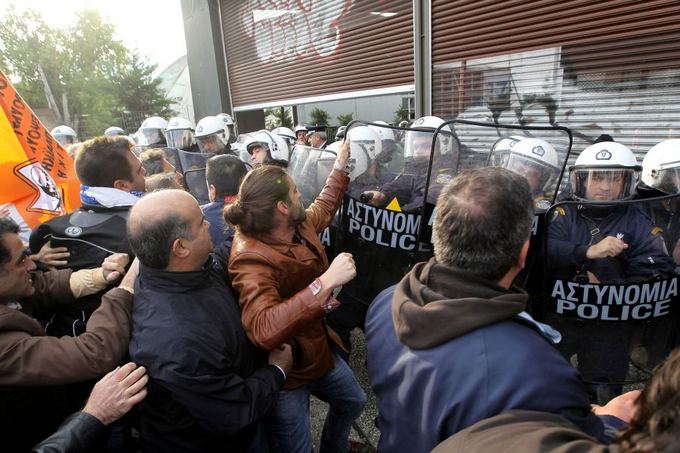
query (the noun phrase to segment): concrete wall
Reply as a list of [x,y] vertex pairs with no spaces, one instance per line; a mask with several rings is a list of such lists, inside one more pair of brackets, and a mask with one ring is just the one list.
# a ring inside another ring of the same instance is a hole
[[187,51],[187,56],[193,100],[194,114],[197,121],[208,115],[214,115],[221,112],[230,113],[230,107],[231,103],[229,97],[225,61],[222,44],[221,27],[218,4],[216,0],[182,0],[181,2]]

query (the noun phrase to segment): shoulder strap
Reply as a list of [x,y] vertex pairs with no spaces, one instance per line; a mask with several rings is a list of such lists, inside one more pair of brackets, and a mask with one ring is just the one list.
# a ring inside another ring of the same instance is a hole
[[[600,231],[599,224],[595,220],[585,215],[580,211],[579,214],[586,224],[589,230],[589,232],[593,240],[590,244],[597,244],[605,238],[604,234]],[[620,254],[615,257],[609,257],[607,258],[614,269],[618,275],[623,276],[624,274],[623,270],[624,268],[622,260]]]

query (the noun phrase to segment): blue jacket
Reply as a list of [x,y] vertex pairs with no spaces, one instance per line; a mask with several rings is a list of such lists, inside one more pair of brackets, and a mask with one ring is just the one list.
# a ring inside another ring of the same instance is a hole
[[[667,253],[660,230],[656,229],[648,215],[639,205],[621,205],[612,209],[610,213],[599,220],[588,211],[574,205],[566,205],[555,208],[548,228],[547,243],[548,265],[557,278],[573,279],[577,270],[590,271],[602,282],[611,283],[648,279],[657,276],[672,276],[675,266]],[[587,250],[595,241],[585,220],[582,215],[592,218],[604,237],[612,236],[621,238],[629,247],[622,252],[617,259],[609,258],[590,260],[586,257]]]
[[231,451],[247,451],[252,440],[257,422],[273,408],[284,380],[282,373],[272,365],[266,366],[266,354],[256,349],[248,339],[242,327],[237,299],[227,280],[226,270],[211,258],[201,270],[193,272],[169,272],[140,266],[140,275],[136,283],[133,313],[133,329],[129,349],[132,361],[146,367],[150,379],[147,397],[141,405],[141,436],[144,451],[216,451],[228,445]]
[[378,398],[380,438],[378,448],[379,452],[427,452],[453,434],[481,420],[511,409],[522,409],[548,412],[562,415],[589,434],[599,439],[606,440],[603,422],[591,412],[587,393],[575,370],[543,335],[542,331],[556,336],[555,331],[532,320],[523,310],[526,303],[526,294],[509,292],[470,273],[437,264],[432,260],[415,266],[398,285],[388,288],[376,297],[368,311],[366,325],[369,380]]
[[224,200],[218,200],[213,202],[202,205],[201,208],[206,218],[210,224],[209,230],[213,246],[213,247],[217,247],[223,242],[233,238],[234,232],[233,228],[225,225],[222,214],[225,204]]

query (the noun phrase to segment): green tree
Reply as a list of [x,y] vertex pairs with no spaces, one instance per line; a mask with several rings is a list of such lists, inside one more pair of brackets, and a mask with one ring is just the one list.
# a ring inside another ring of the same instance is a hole
[[353,119],[353,113],[349,113],[347,114],[339,115],[336,117],[339,126],[345,126],[349,124]]
[[121,117],[125,111],[136,112],[145,112],[151,115],[166,117],[174,116],[175,112],[170,107],[173,100],[166,97],[160,87],[161,80],[151,76],[158,65],[148,63],[136,52],[132,52],[129,59],[119,69],[112,79],[112,84],[120,110],[115,113]]
[[[59,123],[68,125],[77,130],[82,138],[100,134],[124,111],[137,111],[140,105],[147,107],[149,113],[170,113],[169,107],[171,100],[165,99],[157,84],[149,76],[154,69],[114,38],[115,30],[113,25],[103,20],[97,11],[89,10],[80,11],[71,27],[63,30],[48,26],[37,11],[18,12],[11,7],[0,20],[0,68],[14,80],[18,80],[16,87],[32,108],[50,108]],[[128,95],[122,88],[139,87],[134,95]]]
[[293,126],[292,114],[289,108],[283,107],[275,107],[277,108],[265,109],[264,111],[266,122],[266,127],[270,130],[277,127],[283,127],[292,128]]
[[407,120],[405,121],[410,121],[408,110],[402,105],[401,104],[395,112],[394,122],[393,124],[397,125],[402,121]]
[[310,113],[311,122],[316,125],[328,125],[329,119],[329,115],[327,111],[315,107]]

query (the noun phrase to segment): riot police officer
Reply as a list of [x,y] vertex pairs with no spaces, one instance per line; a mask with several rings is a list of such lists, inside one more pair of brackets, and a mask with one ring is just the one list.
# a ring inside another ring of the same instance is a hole
[[66,147],[75,144],[78,140],[76,132],[71,128],[65,125],[60,125],[51,130],[51,135],[64,147]]
[[122,128],[115,126],[110,126],[104,131],[104,135],[107,136],[124,136],[125,134],[124,130]]
[[266,130],[260,130],[252,135],[245,143],[245,148],[250,156],[252,165],[260,165],[266,163],[272,163],[286,168],[289,157],[288,144],[281,136],[272,133]]
[[166,142],[164,132],[167,127],[168,123],[165,119],[157,116],[153,116],[145,119],[142,123],[137,133],[137,141],[138,145],[153,148],[166,147]]
[[228,138],[230,144],[235,143],[237,138],[238,134],[236,129],[236,125],[231,115],[224,113],[220,113],[215,116],[222,120],[225,126],[225,128]]
[[[645,198],[660,197],[669,195],[680,194],[680,139],[669,139],[654,145],[646,154],[642,163],[641,181],[638,185],[637,192],[639,198]],[[680,210],[680,201],[677,197],[660,201],[650,205],[650,214],[655,225],[662,230],[667,247],[676,264],[680,264],[680,220],[677,215]]]
[[492,149],[492,155],[496,165],[501,166],[525,177],[530,187],[534,201],[535,209],[545,211],[551,206],[556,182],[560,172],[557,153],[551,144],[542,139],[516,136],[503,137],[495,143]]
[[308,144],[306,140],[306,136],[309,131],[308,130],[304,125],[300,124],[299,124],[295,126],[294,131],[296,138],[296,144],[307,146]]
[[[548,227],[547,262],[548,274],[558,281],[575,281],[579,284],[590,286],[604,284],[597,289],[604,291],[612,284],[623,284],[669,277],[675,273],[673,263],[666,253],[662,238],[646,212],[640,206],[616,202],[632,198],[640,168],[632,151],[621,143],[603,142],[587,146],[570,169],[570,181],[573,191],[573,198],[585,204],[556,207]],[[567,357],[577,353],[579,369],[593,396],[597,395],[605,399],[621,391],[621,385],[627,374],[631,340],[638,326],[627,319],[605,318],[605,307],[591,304],[588,318],[567,319],[568,312],[549,316],[548,321],[564,335],[560,348]],[[590,302],[578,301],[579,306]],[[626,303],[637,303],[633,300]]]
[[192,122],[184,118],[178,117],[173,117],[168,121],[168,125],[164,132],[168,147],[174,148],[190,152],[199,152],[198,146],[195,144],[194,135],[194,126]]
[[384,207],[395,198],[403,211],[414,211],[423,205],[424,192],[428,184],[427,173],[433,145],[434,149],[433,163],[428,191],[428,202],[434,203],[441,189],[454,176],[458,155],[453,143],[453,134],[448,125],[444,125],[440,130],[435,140],[434,131],[445,122],[441,119],[433,116],[427,116],[418,119],[414,122],[411,129],[407,131],[404,155],[405,163],[402,173],[393,180],[377,189],[365,192],[361,197],[370,204],[379,207]]
[[287,142],[288,146],[289,154],[296,142],[296,136],[294,132],[290,129],[286,127],[277,127],[271,131],[271,133],[279,136]]
[[214,116],[208,116],[201,119],[196,125],[195,138],[201,153],[222,154],[226,154],[230,153],[229,134],[229,129],[225,129],[225,125],[223,120]]

